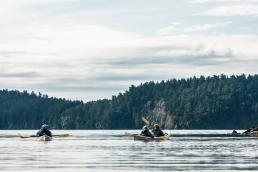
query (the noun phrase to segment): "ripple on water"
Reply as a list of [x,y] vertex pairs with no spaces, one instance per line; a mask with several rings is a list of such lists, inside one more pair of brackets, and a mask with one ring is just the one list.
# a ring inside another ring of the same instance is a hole
[[[149,142],[133,141],[133,138],[127,137],[117,137],[125,132],[123,131],[113,131],[107,130],[105,131],[57,131],[71,133],[71,137],[65,138],[54,138],[53,141],[45,143],[37,141],[37,138],[31,138],[23,140],[16,138],[1,138],[0,143],[0,170],[8,172],[17,170],[22,171],[101,171],[216,171],[238,171],[258,170],[257,159],[258,159],[257,138],[189,138],[185,137],[179,138],[174,138],[170,141],[160,142]],[[16,131],[10,131],[11,134],[19,133]]]

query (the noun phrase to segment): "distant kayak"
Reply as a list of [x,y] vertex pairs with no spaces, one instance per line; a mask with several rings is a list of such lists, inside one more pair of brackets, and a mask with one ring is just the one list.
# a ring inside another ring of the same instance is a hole
[[169,135],[167,135],[159,137],[155,137],[153,138],[139,135],[135,135],[134,138],[135,141],[144,141],[148,142],[149,141],[163,141],[170,140]]
[[41,136],[39,138],[40,141],[51,141],[52,139],[52,137],[45,135]]

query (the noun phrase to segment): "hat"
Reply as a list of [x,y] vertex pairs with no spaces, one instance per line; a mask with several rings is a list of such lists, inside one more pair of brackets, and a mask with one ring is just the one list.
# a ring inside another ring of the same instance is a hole
[[145,126],[143,126],[142,130],[148,130],[148,128],[145,124]]
[[44,124],[40,127],[43,129],[47,129],[48,127],[48,125],[46,124]]
[[154,128],[160,128],[158,124],[154,124]]

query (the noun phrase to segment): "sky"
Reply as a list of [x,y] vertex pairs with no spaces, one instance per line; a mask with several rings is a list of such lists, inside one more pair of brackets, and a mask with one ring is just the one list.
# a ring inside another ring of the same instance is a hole
[[167,80],[173,78],[177,79],[203,75],[208,76],[223,74],[229,75],[248,74],[258,74],[258,0],[146,0],[7,0],[0,0],[0,89],[37,91],[50,96],[69,99],[88,101],[109,98],[128,89],[132,85],[138,85],[145,82]]

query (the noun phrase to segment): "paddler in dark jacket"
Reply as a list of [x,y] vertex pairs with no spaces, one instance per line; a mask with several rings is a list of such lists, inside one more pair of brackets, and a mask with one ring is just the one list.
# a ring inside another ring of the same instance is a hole
[[48,125],[44,124],[40,127],[42,128],[37,132],[37,134],[35,135],[40,136],[46,135],[52,137],[52,135],[51,131],[48,130]]
[[154,126],[154,130],[153,128],[152,132],[154,136],[154,137],[158,137],[166,135],[163,133],[163,132],[160,128],[158,124],[155,124]]
[[142,136],[149,137],[153,138],[154,137],[150,131],[149,130],[147,126],[144,126],[142,129],[140,136],[141,135]]

